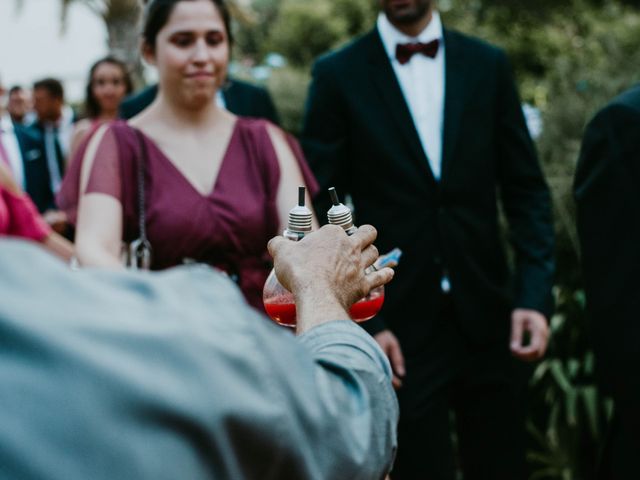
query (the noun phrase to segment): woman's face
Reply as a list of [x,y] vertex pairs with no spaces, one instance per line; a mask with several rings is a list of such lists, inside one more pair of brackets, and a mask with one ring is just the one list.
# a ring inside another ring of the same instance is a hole
[[166,24],[158,33],[154,51],[147,51],[145,57],[158,68],[162,94],[190,109],[197,109],[213,101],[216,91],[225,82],[229,57],[229,43],[223,19],[214,3],[210,0],[196,0],[177,3]]
[[93,74],[92,81],[92,91],[102,113],[112,113],[116,111],[126,94],[126,85],[124,73],[118,65],[111,63],[105,62],[98,65]]

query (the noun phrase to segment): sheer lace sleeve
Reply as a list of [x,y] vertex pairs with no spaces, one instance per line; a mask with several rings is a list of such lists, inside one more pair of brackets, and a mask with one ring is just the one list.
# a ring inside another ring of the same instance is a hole
[[101,126],[89,135],[87,139],[83,142],[72,159],[61,189],[57,197],[58,206],[66,212],[71,222],[75,224],[77,217],[77,209],[81,194],[98,193],[109,195],[122,202],[122,191],[120,166],[122,154],[117,136],[117,129],[115,125]]

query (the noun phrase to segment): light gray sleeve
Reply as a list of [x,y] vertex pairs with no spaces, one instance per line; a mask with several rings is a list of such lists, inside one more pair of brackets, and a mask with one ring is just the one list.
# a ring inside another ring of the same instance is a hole
[[299,478],[283,472],[286,478],[371,480],[382,479],[391,468],[397,446],[396,440],[398,413],[397,401],[391,385],[391,369],[385,356],[374,340],[356,324],[350,321],[334,321],[316,327],[298,338],[303,350],[290,357],[288,351],[279,350],[277,363],[290,372],[284,378],[288,384],[280,387],[286,389],[286,407],[290,413],[285,425],[281,427],[283,437],[290,445],[280,445],[291,452],[291,468],[296,468]]
[[74,273],[31,244],[0,240],[0,385],[0,478],[71,480],[90,478],[97,480],[123,479],[318,480],[373,480],[384,477],[394,459],[398,408],[391,385],[389,364],[375,342],[355,323],[337,320],[317,327],[297,339],[246,305],[237,287],[207,267],[182,267],[159,273],[113,272],[86,269]]

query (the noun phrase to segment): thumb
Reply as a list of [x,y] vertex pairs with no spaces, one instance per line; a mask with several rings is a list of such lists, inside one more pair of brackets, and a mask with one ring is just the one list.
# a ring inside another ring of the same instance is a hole
[[512,320],[511,341],[511,350],[518,350],[522,346],[522,342],[524,327],[524,319],[517,316],[514,316]]
[[269,241],[267,247],[270,255],[275,258],[275,257],[280,249],[281,249],[283,244],[286,240],[281,236],[276,236]]

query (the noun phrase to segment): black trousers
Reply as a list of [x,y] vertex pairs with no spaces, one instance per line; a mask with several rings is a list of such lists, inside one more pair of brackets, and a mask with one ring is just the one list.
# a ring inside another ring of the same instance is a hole
[[400,407],[400,416],[397,458],[391,476],[392,480],[455,480],[458,468],[462,469],[465,480],[526,480],[524,424],[526,388],[532,367],[510,356],[507,337],[500,344],[478,347],[471,346],[458,331],[453,306],[448,296],[444,296],[437,327],[420,351],[406,358],[406,375],[401,389],[397,391]]
[[603,453],[597,476],[598,480],[634,480],[639,478],[638,467],[638,460],[640,456],[640,412],[640,403],[637,395],[632,394],[614,399],[614,414],[603,449]]

